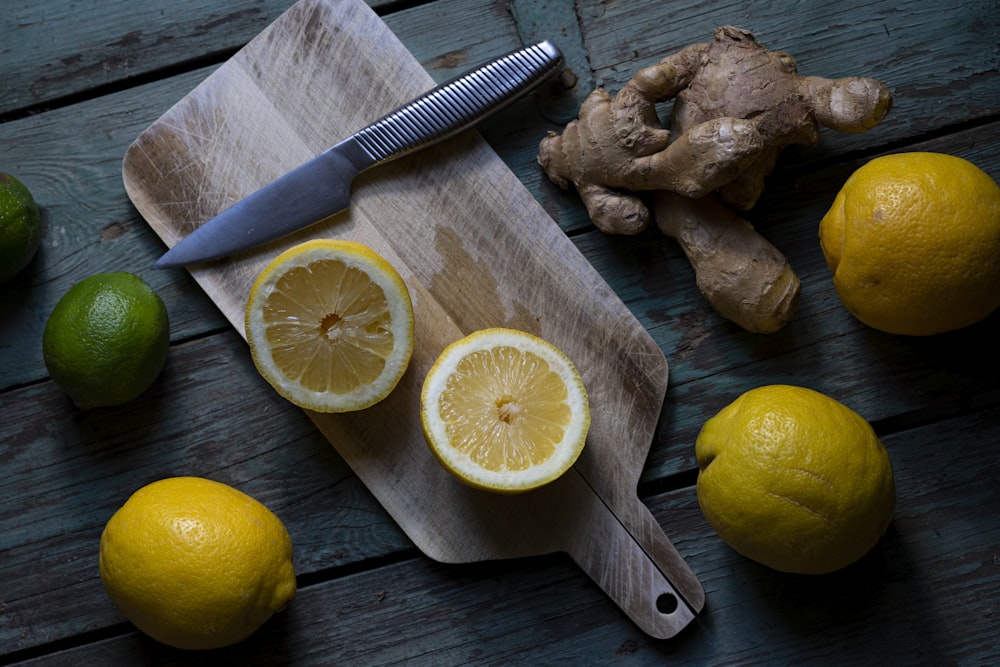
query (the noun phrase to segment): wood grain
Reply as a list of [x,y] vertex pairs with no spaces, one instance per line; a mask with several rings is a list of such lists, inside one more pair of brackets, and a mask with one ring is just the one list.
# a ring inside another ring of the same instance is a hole
[[[685,260],[670,240],[653,233],[629,238],[604,236],[590,226],[575,195],[554,189],[533,161],[539,135],[552,126],[535,96],[481,125],[480,132],[645,327],[670,361],[670,386],[639,488],[642,498],[706,587],[707,606],[687,631],[664,643],[645,636],[566,555],[444,566],[423,557],[306,416],[276,397],[256,375],[240,337],[187,272],[149,270],[164,245],[132,207],[121,183],[121,158],[131,141],[291,3],[248,0],[137,3],[79,2],[17,0],[0,27],[0,70],[14,113],[0,112],[0,169],[22,176],[41,203],[46,233],[39,256],[23,274],[0,291],[0,664],[217,664],[226,657],[240,664],[721,664],[798,662],[812,664],[996,664],[995,601],[1000,592],[996,563],[996,433],[997,316],[967,332],[927,341],[898,340],[863,329],[839,304],[814,240],[817,221],[852,168],[877,153],[927,147],[968,157],[1000,179],[995,2],[963,2],[941,9],[918,0],[797,4],[727,0],[575,2],[573,22],[557,27],[584,44],[598,80],[614,89],[637,69],[687,41],[702,41],[717,24],[746,24],[769,46],[790,50],[805,73],[884,75],[896,94],[897,107],[877,131],[855,137],[827,133],[818,148],[788,151],[752,219],[790,258],[806,285],[798,316],[777,338],[748,336],[722,322],[699,297]],[[873,420],[893,456],[900,492],[895,526],[870,560],[826,582],[781,577],[734,555],[703,523],[693,492],[693,439],[701,423],[740,391],[773,380],[820,386]],[[135,486],[175,472],[219,478],[265,500],[292,529],[300,597],[250,641],[218,656],[173,652],[135,633],[103,596],[96,570],[96,543],[102,525]],[[77,413],[46,375],[38,342],[48,313],[73,282],[101,270],[132,270],[151,282],[169,305],[173,343],[166,372],[138,403],[98,413]],[[387,6],[384,19],[437,82],[518,44],[531,27],[517,24],[547,0],[435,0]],[[144,45],[125,38],[140,29]]]
[[[421,550],[438,561],[459,562],[544,554],[561,548],[575,557],[642,629],[656,637],[671,637],[687,624],[703,603],[701,586],[636,498],[636,488],[667,385],[665,357],[639,323],[510,171],[479,137],[471,133],[365,175],[357,182],[350,212],[232,261],[192,269],[192,275],[240,333],[245,302],[252,280],[275,254],[307,237],[330,236],[360,241],[378,251],[400,270],[414,297],[416,349],[408,371],[391,397],[371,409],[348,415],[311,415],[312,419]],[[379,18],[359,2],[302,0],[144,132],[128,150],[124,165],[125,190],[153,228],[170,246],[221,209],[427,89],[434,83]],[[586,449],[572,474],[543,492],[509,498],[472,490],[454,481],[427,450],[419,423],[419,391],[424,374],[445,346],[468,332],[490,326],[508,326],[534,332],[565,350],[580,369],[592,403],[592,425]],[[665,591],[677,598],[676,610],[658,612],[655,601]],[[587,508],[611,517],[582,521]],[[572,495],[576,502],[558,502],[553,494]],[[351,62],[351,67],[328,67],[330,63]]]
[[[868,556],[846,570],[824,577],[792,576],[774,572],[739,556],[715,536],[699,511],[693,488],[648,497],[654,516],[673,533],[707,588],[708,604],[693,625],[667,643],[637,633],[622,613],[598,604],[601,592],[580,577],[567,558],[551,557],[503,562],[493,566],[441,566],[425,559],[394,562],[365,577],[344,577],[307,588],[287,611],[278,615],[246,642],[208,656],[165,650],[136,631],[56,655],[44,664],[69,666],[107,660],[137,664],[154,656],[159,665],[260,664],[309,664],[422,665],[567,663],[576,665],[765,664],[867,665],[873,660],[892,665],[994,664],[997,656],[993,618],[998,591],[996,546],[1000,541],[1000,524],[983,525],[980,508],[1000,503],[999,466],[989,453],[1000,434],[1000,412],[995,407],[886,438],[899,484],[896,513],[887,535]],[[940,472],[928,478],[928,465]],[[967,444],[971,433],[978,444]]]
[[[123,4],[95,3],[85,8],[58,1],[24,2],[17,0],[13,8],[5,4],[5,20],[16,25],[11,37],[14,43],[5,44],[0,76],[5,81],[5,94],[0,101],[0,116],[28,108],[59,103],[59,99],[102,86],[115,87],[124,80],[145,79],[158,70],[175,64],[179,56],[218,61],[227,57],[279,16],[289,5],[288,0],[239,0],[222,5],[208,0],[187,1],[181,11],[174,2],[159,0]],[[110,42],[100,27],[115,25],[118,37]],[[373,7],[386,4],[386,0],[370,0]]]

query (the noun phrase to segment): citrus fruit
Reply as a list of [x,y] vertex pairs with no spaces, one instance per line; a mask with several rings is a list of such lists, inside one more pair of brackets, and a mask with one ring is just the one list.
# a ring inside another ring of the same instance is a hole
[[107,523],[100,540],[99,571],[106,593],[124,616],[143,632],[164,644],[183,649],[211,649],[230,645],[248,637],[274,613],[283,609],[295,596],[296,584],[290,536],[279,518],[254,498],[228,485],[197,477],[176,477],[158,480],[136,491]]
[[41,225],[39,208],[27,187],[10,174],[0,173],[0,283],[7,281],[25,268],[34,256],[40,244],[41,234]]
[[446,347],[425,377],[420,399],[422,427],[431,450],[447,470],[472,487],[513,494],[539,487],[559,477],[576,461],[584,446],[590,423],[588,398],[581,377],[568,357],[551,343],[522,331],[500,328],[479,330]]
[[245,313],[246,334],[254,363],[262,376],[285,398],[298,406],[320,412],[344,412],[365,409],[385,398],[396,386],[408,366],[414,344],[412,304],[406,284],[394,268],[382,257],[365,245],[341,240],[321,239],[304,242],[282,253],[265,268],[252,287]]
[[850,175],[819,225],[820,242],[839,297],[850,312],[863,323],[888,333],[921,336],[959,329],[980,321],[1000,306],[1000,187],[984,172],[963,158],[938,153],[912,152],[875,158]]
[[164,367],[169,345],[169,325],[166,307],[156,292],[141,278],[135,274],[119,272],[93,275],[78,282],[59,301],[48,318],[43,334],[43,353],[45,364],[52,378],[81,409],[118,405],[135,399],[149,387]]
[[894,508],[895,486],[889,455],[869,424],[854,411],[830,397],[810,389],[784,385],[767,385],[746,392],[705,423],[695,443],[699,472],[695,489],[705,518],[725,542],[745,556],[779,571],[807,574],[823,574],[838,570],[860,559],[875,545],[888,526]]

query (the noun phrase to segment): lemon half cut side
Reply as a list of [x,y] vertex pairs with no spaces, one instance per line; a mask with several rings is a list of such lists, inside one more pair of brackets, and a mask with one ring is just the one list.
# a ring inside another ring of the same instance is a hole
[[364,244],[343,240],[319,239],[302,243],[277,256],[262,272],[251,289],[245,316],[246,334],[254,363],[262,376],[284,397],[300,407],[319,412],[345,412],[365,409],[384,399],[395,388],[409,364],[414,344],[414,319],[410,294],[401,276],[388,261]]
[[563,351],[539,337],[515,329],[493,328],[477,331],[450,345],[443,351],[425,378],[421,394],[421,423],[430,449],[447,470],[469,486],[502,493],[518,493],[542,486],[558,478],[570,468],[583,450],[590,424],[589,399],[578,371]]

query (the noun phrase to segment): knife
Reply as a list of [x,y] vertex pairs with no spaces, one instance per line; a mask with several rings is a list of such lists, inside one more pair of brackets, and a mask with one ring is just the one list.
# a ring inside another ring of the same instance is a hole
[[532,90],[563,65],[563,56],[557,47],[547,40],[512,52],[437,87],[385,116],[236,203],[199,227],[169,250],[154,264],[154,268],[167,268],[212,261],[267,243],[320,221],[349,207],[351,182],[364,170],[411,153],[461,132]]

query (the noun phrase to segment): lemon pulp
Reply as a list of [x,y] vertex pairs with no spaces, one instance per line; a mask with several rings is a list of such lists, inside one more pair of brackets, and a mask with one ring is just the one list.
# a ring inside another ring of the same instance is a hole
[[335,240],[319,240],[303,243],[278,256],[261,274],[251,291],[246,310],[246,329],[253,359],[259,371],[283,397],[302,407],[324,412],[340,412],[362,409],[382,400],[395,387],[407,367],[413,348],[413,313],[409,293],[401,277],[386,260],[362,244]]
[[566,356],[548,342],[521,331],[497,328],[476,332],[446,348],[427,375],[421,395],[421,419],[429,445],[444,467],[464,482],[477,487],[500,492],[520,492],[546,484],[563,474],[575,461],[584,446],[590,418],[586,393],[578,372]]

